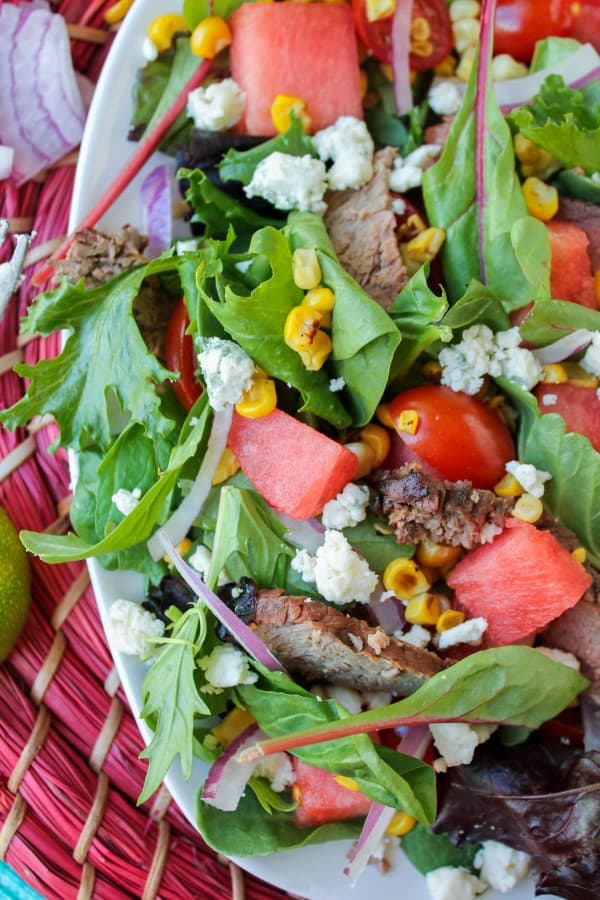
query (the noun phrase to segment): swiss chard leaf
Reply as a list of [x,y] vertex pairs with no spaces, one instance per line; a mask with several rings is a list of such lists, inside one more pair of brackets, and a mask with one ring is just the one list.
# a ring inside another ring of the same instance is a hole
[[312,140],[304,131],[300,120],[293,115],[290,127],[284,132],[250,149],[242,151],[230,149],[219,165],[219,172],[221,179],[225,182],[233,180],[238,181],[245,185],[249,184],[259,163],[272,153],[279,152],[294,156],[317,156]]
[[186,198],[194,210],[191,222],[203,223],[206,237],[225,239],[231,225],[237,235],[248,237],[258,229],[268,225],[279,227],[282,222],[262,216],[231,197],[212,184],[204,172],[198,169],[179,169],[177,178],[189,180],[189,187],[186,192]]

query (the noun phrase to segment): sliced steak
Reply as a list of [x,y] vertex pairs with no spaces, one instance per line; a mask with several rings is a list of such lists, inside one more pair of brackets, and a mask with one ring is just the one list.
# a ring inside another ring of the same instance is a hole
[[394,529],[399,544],[411,544],[427,539],[438,543],[470,549],[482,543],[489,541],[501,531],[506,517],[514,502],[513,498],[500,498],[491,491],[474,487],[469,481],[448,482],[440,480],[426,473],[414,462],[392,470],[378,470],[370,481],[377,492],[374,509],[376,515],[384,516]]
[[579,660],[583,674],[592,682],[589,691],[589,696],[596,703],[600,703],[600,605],[583,599],[573,607],[554,620],[542,635],[543,644],[574,654]]
[[445,664],[435,653],[413,646],[385,633],[381,627],[372,627],[367,622],[347,615],[342,611],[305,597],[285,596],[278,590],[261,590],[258,596],[255,608],[253,626],[259,636],[289,671],[302,677],[309,682],[329,682],[362,691],[385,691],[397,695],[408,695],[422,685],[425,680],[443,669]]
[[559,205],[559,210],[557,218],[577,225],[586,232],[589,242],[589,253],[594,271],[600,268],[600,206],[583,200],[561,197]]
[[448,115],[443,117],[442,121],[436,124],[428,126],[424,132],[424,142],[427,144],[435,144],[444,147],[453,123],[454,115]]
[[54,264],[56,275],[60,278],[65,277],[71,282],[76,283],[83,277],[86,289],[93,288],[104,283],[132,266],[149,262],[143,253],[148,241],[134,227],[125,226],[114,235],[108,235],[89,227],[78,232],[64,260],[57,260]]
[[388,309],[408,279],[408,273],[399,250],[396,234],[396,219],[391,207],[392,199],[389,187],[389,175],[397,152],[388,146],[375,154],[373,178],[360,190],[331,191],[325,196],[328,207],[323,220],[342,266],[349,272],[371,297]]

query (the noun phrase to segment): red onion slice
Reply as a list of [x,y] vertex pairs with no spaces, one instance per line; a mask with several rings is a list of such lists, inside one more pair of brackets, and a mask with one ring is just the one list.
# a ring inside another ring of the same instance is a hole
[[164,530],[160,530],[155,537],[161,546],[161,555],[166,553],[181,576],[195,593],[203,599],[207,606],[216,617],[250,656],[270,671],[278,671],[285,672],[284,668],[254,631],[247,625],[214,593],[210,589],[200,577],[197,572],[190,567],[177,552],[168,536]]
[[387,634],[394,634],[394,632],[402,630],[405,624],[404,606],[395,596],[382,598],[386,591],[381,579],[369,599],[369,604],[379,624],[385,630]]
[[394,96],[397,114],[402,115],[409,112],[413,106],[412,92],[410,82],[410,37],[412,17],[413,0],[397,0],[391,26],[392,66],[394,78]]
[[[233,405],[227,405],[224,409],[215,412],[211,432],[204,457],[197,476],[191,489],[177,509],[162,527],[162,530],[175,545],[179,544],[186,536],[192,524],[199,514],[212,486],[213,477],[227,444],[233,413]],[[157,531],[146,543],[153,559],[157,560],[162,557],[164,550]]]
[[360,835],[350,854],[349,861],[343,871],[353,886],[368,863],[375,850],[383,838],[388,827],[396,812],[394,808],[388,807],[382,804],[374,802],[370,808]]
[[316,553],[317,549],[324,543],[325,528],[317,519],[313,518],[306,520],[297,520],[293,519],[285,513],[271,508],[272,511],[286,529],[285,540],[297,547],[301,549],[305,549],[312,554]]
[[146,255],[153,258],[158,256],[170,247],[172,239],[172,206],[169,167],[165,164],[160,164],[150,172],[143,182],[140,189],[141,209],[141,230],[148,238],[148,244],[146,250]]
[[202,791],[202,800],[212,806],[224,811],[235,811],[259,760],[248,763],[241,763],[236,759],[238,752],[267,736],[254,724],[247,728],[227,747],[222,755],[214,762],[209,771]]
[[545,347],[534,350],[533,353],[541,365],[550,364],[560,362],[585,349],[591,341],[593,336],[592,332],[586,329],[577,329]]
[[12,176],[18,186],[63,156],[80,142],[85,118],[84,108],[73,70],[68,34],[63,17],[50,12],[47,3],[8,4],[4,2],[0,7],[0,32],[4,49],[0,56],[0,142],[15,149],[15,161]]
[[566,84],[573,88],[578,89],[600,77],[600,56],[591,44],[584,44],[572,54],[554,65],[527,76],[494,83],[494,90],[496,99],[503,112],[507,112],[532,100],[547,77],[553,73],[562,76]]

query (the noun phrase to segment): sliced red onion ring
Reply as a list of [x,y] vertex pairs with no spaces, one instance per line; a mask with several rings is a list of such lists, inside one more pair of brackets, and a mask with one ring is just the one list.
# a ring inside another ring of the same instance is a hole
[[153,258],[158,256],[170,247],[172,239],[172,205],[169,168],[166,164],[160,164],[150,172],[143,182],[140,189],[141,209],[141,230],[148,238],[148,244],[146,250],[146,255]]
[[392,66],[394,78],[394,99],[398,116],[409,112],[413,106],[412,92],[410,82],[410,37],[412,16],[413,0],[397,0],[391,26]]
[[4,3],[0,6],[0,31],[4,49],[0,56],[0,142],[15,149],[15,160],[12,177],[18,186],[63,156],[80,142],[85,118],[84,107],[74,74],[68,35],[64,19],[60,15],[51,13],[46,3],[33,2],[19,5]]
[[533,354],[542,365],[560,362],[583,350],[588,346],[592,339],[593,333],[586,329],[577,329],[545,347],[534,350]]
[[212,806],[224,811],[235,811],[259,760],[248,763],[240,763],[236,757],[240,751],[266,736],[255,723],[247,728],[227,747],[222,755],[214,762],[209,771],[202,791],[202,800]]
[[286,529],[285,539],[293,545],[301,549],[305,549],[313,555],[316,551],[324,542],[325,528],[317,519],[313,518],[306,520],[295,520],[286,514],[278,510],[272,509],[274,514]]
[[427,724],[420,725],[415,725],[407,726],[398,746],[398,752],[414,757],[422,760],[432,741],[432,735]]
[[509,111],[530,101],[538,93],[541,86],[547,77],[553,73],[562,76],[566,84],[573,88],[580,88],[600,77],[600,56],[591,44],[584,44],[572,54],[554,65],[527,76],[494,83],[494,90],[496,99],[503,112]]
[[405,623],[404,608],[401,602],[395,596],[383,597],[387,592],[382,582],[380,581],[369,599],[369,604],[378,622],[387,634],[392,634],[397,631],[401,631]]
[[[186,536],[192,524],[199,514],[211,488],[214,475],[227,443],[234,408],[229,404],[223,409],[215,412],[211,432],[204,457],[197,476],[191,489],[182,502],[161,529],[175,545],[179,544]],[[164,552],[163,547],[157,532],[147,542],[148,549],[154,561],[160,559]]]
[[159,530],[155,537],[161,546],[161,555],[166,553],[181,576],[193,591],[203,599],[210,610],[252,658],[271,671],[278,671],[285,672],[284,668],[254,631],[247,625],[214,593],[210,589],[200,577],[197,572],[190,567],[176,551],[170,539],[164,530]]

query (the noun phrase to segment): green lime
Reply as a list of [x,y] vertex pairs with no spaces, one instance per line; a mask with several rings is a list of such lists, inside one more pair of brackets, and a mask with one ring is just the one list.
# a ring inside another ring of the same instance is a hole
[[30,605],[30,570],[27,555],[20,541],[16,530],[4,509],[0,508],[0,662],[6,658],[16,643],[24,627]]

